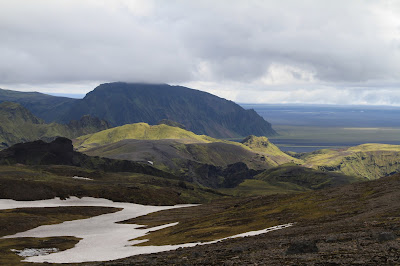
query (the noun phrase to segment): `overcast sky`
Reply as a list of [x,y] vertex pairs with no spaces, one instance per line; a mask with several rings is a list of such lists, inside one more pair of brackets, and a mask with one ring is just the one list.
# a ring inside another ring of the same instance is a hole
[[105,0],[0,0],[0,88],[59,93],[86,93],[101,83],[116,81],[178,84],[205,91],[239,102],[260,103],[375,104],[400,105],[400,1],[366,1],[277,0],[273,1],[205,0],[195,1]]

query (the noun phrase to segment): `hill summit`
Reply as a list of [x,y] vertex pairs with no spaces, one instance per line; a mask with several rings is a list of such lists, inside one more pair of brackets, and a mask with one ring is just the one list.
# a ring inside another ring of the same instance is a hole
[[84,99],[75,101],[64,115],[62,119],[64,122],[79,118],[87,114],[109,121],[113,127],[114,126],[143,122],[154,125],[163,120],[171,120],[183,125],[186,129],[198,134],[203,134],[214,137],[226,138],[233,137],[243,137],[251,134],[259,136],[268,136],[276,134],[271,125],[253,110],[246,110],[233,102],[208,93],[180,86],[172,86],[165,84],[154,84],[132,83],[115,82],[102,84],[86,95]]

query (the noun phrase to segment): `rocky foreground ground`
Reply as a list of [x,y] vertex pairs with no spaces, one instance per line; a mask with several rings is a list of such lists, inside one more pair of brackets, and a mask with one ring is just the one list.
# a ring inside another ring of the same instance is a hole
[[[109,262],[93,263],[87,265],[251,265],[400,265],[400,204],[399,197],[400,175],[389,178],[385,178],[375,181],[349,185],[334,189],[318,192],[318,197],[312,198],[319,202],[323,197],[324,199],[317,209],[311,209],[314,216],[328,209],[335,211],[328,215],[321,215],[317,218],[307,219],[299,219],[294,226],[257,236],[222,241],[215,244],[186,248],[155,254],[136,256]],[[290,209],[291,204],[296,204],[289,202],[285,209],[278,214],[283,219],[290,219],[286,222],[296,222],[296,212]]]
[[341,222],[326,223],[322,225],[314,224],[293,227],[268,233],[263,235],[223,241],[212,245],[198,246],[191,248],[183,248],[173,251],[147,255],[141,255],[110,262],[94,263],[88,265],[229,265],[400,265],[400,221],[394,217],[385,221],[352,221],[347,219]]

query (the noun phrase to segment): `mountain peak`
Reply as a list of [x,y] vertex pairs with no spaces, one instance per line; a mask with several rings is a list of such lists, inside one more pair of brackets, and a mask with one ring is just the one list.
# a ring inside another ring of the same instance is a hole
[[261,136],[249,135],[251,136],[248,136],[244,139],[243,139],[241,143],[247,146],[254,148],[266,148],[271,144],[268,139],[267,137]]
[[155,84],[115,82],[102,84],[86,95],[84,99],[77,101],[64,116],[64,121],[76,120],[86,113],[100,118],[109,121],[112,126],[118,126],[135,123],[144,122],[154,125],[163,120],[171,120],[183,125],[187,129],[197,134],[204,134],[209,136],[226,138],[233,137],[241,137],[251,134],[262,136],[276,134],[271,125],[253,110],[246,110],[235,103],[206,92],[179,86],[171,86],[167,84]]

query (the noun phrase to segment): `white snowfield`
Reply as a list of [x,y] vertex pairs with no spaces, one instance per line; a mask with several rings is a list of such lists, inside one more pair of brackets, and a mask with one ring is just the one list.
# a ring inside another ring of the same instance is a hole
[[83,180],[88,180],[93,181],[93,179],[84,177],[76,176],[71,177],[74,179]]
[[24,261],[31,262],[72,263],[76,263],[94,261],[105,261],[123,258],[135,255],[153,253],[178,249],[178,248],[215,243],[224,239],[249,236],[261,234],[271,231],[285,228],[294,225],[290,224],[281,225],[257,231],[254,231],[204,243],[190,243],[178,245],[150,246],[131,246],[147,241],[145,240],[131,240],[145,235],[149,232],[176,225],[178,223],[173,223],[151,228],[147,228],[143,229],[141,225],[131,224],[117,224],[117,222],[133,218],[162,210],[177,208],[197,206],[190,204],[171,206],[150,206],[128,203],[113,202],[109,200],[103,199],[85,197],[81,199],[74,197],[64,200],[57,199],[34,201],[17,201],[4,199],[0,199],[0,209],[7,209],[31,207],[87,206],[101,206],[108,207],[123,208],[123,210],[113,213],[105,214],[86,219],[64,222],[60,224],[40,226],[31,230],[4,237],[2,238],[37,237],[74,236],[78,238],[83,238],[73,248],[63,251],[42,255],[26,257]]

